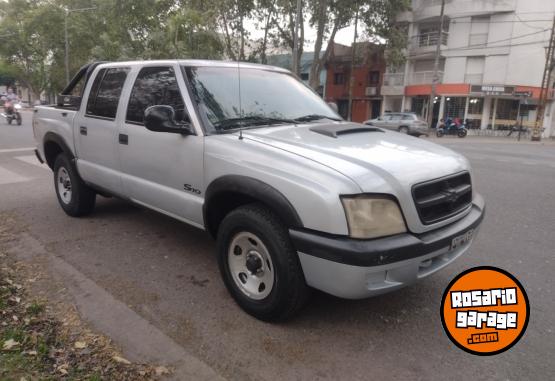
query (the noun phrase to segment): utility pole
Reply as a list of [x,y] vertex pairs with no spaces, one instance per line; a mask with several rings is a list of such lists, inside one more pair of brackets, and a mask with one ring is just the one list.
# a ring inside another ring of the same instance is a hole
[[[437,85],[439,81],[439,77],[438,73],[439,69],[439,62],[441,50],[441,45],[443,33],[444,21],[445,0],[442,0],[441,4],[440,17],[440,21],[437,40],[432,81],[431,92],[428,107],[428,113],[427,117],[428,125],[432,128],[434,102],[437,92]],[[441,116],[438,117],[441,118]]]
[[294,35],[293,44],[294,42],[293,51],[293,57],[292,70],[295,75],[299,76],[299,64],[298,66],[299,61],[298,57],[299,53],[299,31],[301,19],[302,5],[302,0],[297,0],[296,13],[296,17],[294,29]]
[[555,18],[554,16],[549,43],[547,51],[545,64],[541,87],[539,100],[537,110],[536,120],[532,132],[531,141],[541,141],[541,130],[543,123],[545,108],[550,85],[554,61],[555,41]]
[[351,121],[352,119],[353,89],[355,80],[354,70],[355,68],[356,50],[356,46],[358,35],[358,26],[359,12],[358,1],[356,4],[355,25],[353,41],[351,49],[351,62],[349,83],[348,92],[348,120]]
[[65,9],[64,25],[65,47],[65,57],[64,59],[65,63],[65,67],[66,83],[69,83],[70,78],[69,69],[69,49],[68,26],[68,17],[70,13],[75,12],[80,12],[92,10],[96,10],[96,7],[87,7],[89,8],[71,9]]

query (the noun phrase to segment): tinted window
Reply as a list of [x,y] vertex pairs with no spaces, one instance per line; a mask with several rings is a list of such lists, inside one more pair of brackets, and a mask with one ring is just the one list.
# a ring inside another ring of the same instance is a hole
[[114,119],[116,115],[119,100],[124,83],[127,75],[128,69],[124,68],[113,68],[100,70],[92,86],[88,101],[86,113],[87,115],[104,117]]
[[415,120],[415,117],[412,115],[407,115],[403,116],[402,120]]
[[176,113],[176,121],[183,121],[186,115],[184,103],[176,80],[175,74],[173,69],[169,67],[146,67],[141,70],[138,75],[132,90],[128,107],[126,120],[129,122],[142,124],[144,119],[144,112],[146,108],[155,105],[165,105],[172,106]]

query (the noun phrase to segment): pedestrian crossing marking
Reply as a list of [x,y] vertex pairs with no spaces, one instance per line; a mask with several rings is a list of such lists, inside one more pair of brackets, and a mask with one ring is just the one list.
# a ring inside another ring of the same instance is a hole
[[2,185],[16,183],[28,181],[31,179],[26,177],[25,177],[18,174],[19,173],[12,172],[0,166],[0,185]]
[[34,165],[39,167],[43,169],[50,169],[45,164],[41,164],[38,160],[36,156],[32,155],[29,155],[25,156],[19,156],[13,157],[16,159],[20,161],[22,161],[28,164]]

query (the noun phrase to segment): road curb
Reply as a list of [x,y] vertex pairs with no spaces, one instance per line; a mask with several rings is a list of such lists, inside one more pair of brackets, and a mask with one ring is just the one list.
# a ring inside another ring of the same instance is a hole
[[64,260],[49,253],[37,240],[27,233],[20,233],[20,249],[16,255],[25,260],[31,260],[38,257],[46,258],[54,274],[61,277],[70,294],[73,298],[82,318],[88,322],[94,329],[108,336],[121,347],[126,358],[136,363],[148,363],[167,366],[172,368],[173,372],[169,379],[182,380],[225,380],[219,375],[207,364],[190,354],[186,350],[157,328],[114,297]]

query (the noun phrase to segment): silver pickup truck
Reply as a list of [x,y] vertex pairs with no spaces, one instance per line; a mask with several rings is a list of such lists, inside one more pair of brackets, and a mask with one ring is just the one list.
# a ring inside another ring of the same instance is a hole
[[36,106],[33,123],[39,160],[44,160],[53,171],[56,194],[62,208],[69,216],[83,216],[93,212],[96,195],[115,196],[133,202],[205,230],[217,239],[218,268],[231,295],[244,310],[260,319],[274,321],[290,317],[303,306],[312,287],[343,298],[363,298],[395,290],[438,271],[468,250],[484,215],[484,200],[473,190],[470,163],[457,153],[429,142],[378,128],[343,121],[326,103],[285,69],[253,64],[187,60],[94,63],[83,67],[63,92],[55,106]]

